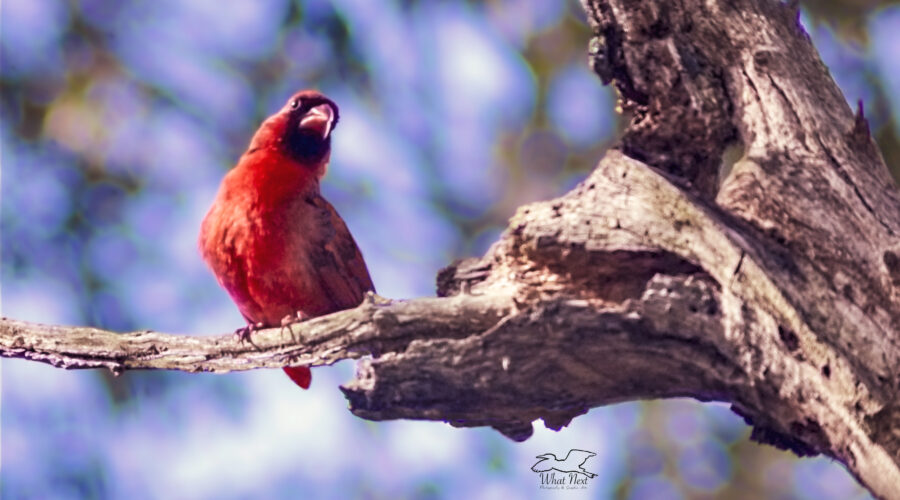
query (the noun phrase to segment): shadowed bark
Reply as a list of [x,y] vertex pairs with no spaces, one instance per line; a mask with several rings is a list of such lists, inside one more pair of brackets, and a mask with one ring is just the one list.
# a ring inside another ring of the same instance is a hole
[[900,498],[900,405],[897,401],[900,346],[900,195],[871,137],[861,109],[852,112],[798,22],[796,8],[770,0],[588,1],[584,3],[594,34],[589,50],[592,69],[620,92],[620,107],[633,118],[621,141],[603,157],[590,176],[564,197],[519,208],[502,237],[483,257],[455,263],[438,275],[438,297],[395,302],[373,297],[358,308],[254,335],[254,345],[239,344],[230,336],[199,338],[144,332],[120,335],[89,328],[52,327],[9,320],[0,321],[0,350],[4,356],[25,357],[68,368],[149,368],[220,372],[297,363],[320,365],[347,358],[361,358],[356,378],[343,388],[354,414],[373,420],[406,418],[448,421],[457,426],[492,426],[515,440],[528,438],[535,418],[556,430],[592,407],[627,400],[684,396],[727,402],[754,427],[752,438],[806,455],[823,453],[840,461],[877,497]]

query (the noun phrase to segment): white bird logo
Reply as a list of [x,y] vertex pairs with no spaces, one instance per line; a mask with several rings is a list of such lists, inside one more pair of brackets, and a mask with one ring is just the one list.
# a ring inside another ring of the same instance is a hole
[[546,472],[553,470],[564,473],[576,473],[583,474],[589,478],[594,478],[596,474],[589,472],[583,468],[584,463],[590,458],[597,454],[589,451],[575,449],[571,449],[563,460],[559,460],[553,453],[546,453],[535,458],[541,459],[530,468],[535,472]]

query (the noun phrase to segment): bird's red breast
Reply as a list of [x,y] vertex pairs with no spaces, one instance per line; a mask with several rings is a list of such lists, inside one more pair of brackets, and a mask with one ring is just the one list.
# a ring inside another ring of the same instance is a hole
[[[199,244],[202,256],[249,323],[262,323],[265,327],[280,326],[283,318],[297,314],[305,319],[360,305],[366,292],[374,289],[362,255],[345,224],[335,210],[320,194],[319,180],[325,173],[330,154],[330,136],[338,120],[338,107],[331,101],[316,91],[303,91],[294,95],[281,110],[264,121],[236,166],[227,174],[201,227]],[[285,371],[299,386],[309,387],[310,373],[307,367],[286,367]]]

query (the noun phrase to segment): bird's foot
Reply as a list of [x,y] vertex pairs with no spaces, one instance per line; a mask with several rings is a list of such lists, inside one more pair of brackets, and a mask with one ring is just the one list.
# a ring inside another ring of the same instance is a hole
[[309,318],[300,311],[296,311],[295,313],[287,315],[281,319],[281,325],[284,326],[304,321]]
[[246,326],[236,329],[234,333],[237,338],[239,342],[249,342],[251,338],[251,334],[256,331],[264,328],[264,324],[260,322],[258,323],[248,323]]
[[287,330],[293,342],[296,344],[297,340],[291,327],[291,325],[301,322],[307,319],[305,315],[299,311],[297,311],[293,314],[289,314],[281,319],[281,325],[282,331]]

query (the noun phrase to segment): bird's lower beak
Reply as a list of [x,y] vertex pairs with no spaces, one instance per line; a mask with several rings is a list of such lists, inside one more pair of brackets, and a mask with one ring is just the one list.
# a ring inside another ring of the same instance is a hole
[[334,112],[332,108],[329,104],[320,104],[310,109],[303,117],[300,122],[299,128],[313,130],[319,133],[323,139],[327,138],[331,131],[334,119]]

